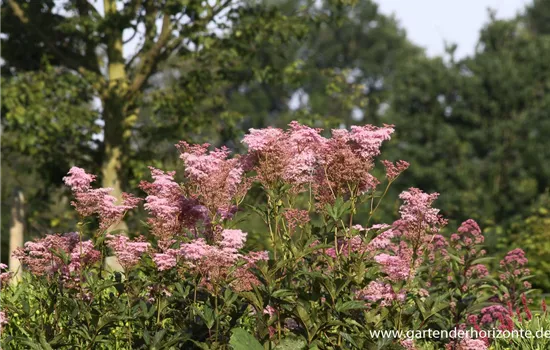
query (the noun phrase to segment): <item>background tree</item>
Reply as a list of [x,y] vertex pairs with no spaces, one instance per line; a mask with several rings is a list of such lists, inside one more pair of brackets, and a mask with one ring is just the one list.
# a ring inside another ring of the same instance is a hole
[[530,264],[531,272],[535,277],[533,280],[533,287],[541,289],[547,293],[550,289],[550,281],[548,278],[550,271],[550,192],[541,195],[528,214],[524,219],[514,221],[510,226],[505,233],[514,246],[523,247],[526,253],[533,257]]
[[[98,145],[93,136],[101,131],[96,122],[98,114],[89,102],[93,96],[85,83],[77,76],[65,70],[46,65],[42,71],[25,71],[11,77],[3,77],[1,94],[2,108],[2,232],[7,232],[11,222],[23,221],[26,233],[23,238],[29,240],[34,232],[43,234],[69,230],[76,222],[74,212],[68,209],[70,200],[59,187],[62,178],[71,165],[76,164],[89,168],[98,162]],[[25,217],[14,217],[12,207],[19,195],[26,199],[21,208],[25,213]],[[2,235],[2,256],[7,258],[9,254],[9,235]],[[15,189],[22,192],[15,197],[11,196]]]
[[[246,116],[243,128],[260,127],[276,124],[281,126],[293,119],[302,119],[318,126],[337,127],[344,125],[367,123],[378,123],[377,113],[379,106],[390,94],[392,77],[397,67],[409,57],[423,54],[421,50],[409,42],[404,31],[398,24],[396,19],[381,14],[375,2],[362,0],[351,6],[336,2],[322,1],[308,10],[312,16],[308,24],[305,41],[285,42],[283,48],[266,44],[258,46],[256,59],[251,63],[258,75],[266,77],[273,76],[267,68],[278,67],[285,69],[288,74],[279,80],[265,80],[249,84],[233,96],[230,106]],[[284,1],[277,6],[287,15],[299,10],[300,2]]]
[[[453,47],[449,47],[448,57],[431,59],[420,57],[401,66],[394,81],[387,121],[398,125],[398,132],[390,147],[397,154],[411,162],[411,167],[404,176],[423,190],[445,193],[438,200],[444,214],[462,220],[474,217],[487,231],[487,243],[492,251],[529,244],[530,239],[520,238],[520,227],[525,224],[524,234],[539,238],[544,232],[532,233],[542,227],[533,223],[533,213],[539,210],[538,198],[550,187],[550,144],[546,136],[550,131],[550,63],[546,58],[550,53],[550,37],[545,31],[542,19],[550,4],[539,0],[527,8],[526,13],[510,20],[496,20],[492,14],[489,23],[482,29],[475,55],[458,61],[453,57]],[[540,277],[534,282],[537,286],[547,288],[541,273],[545,268],[540,254],[534,254],[532,261]]]
[[434,59],[413,60],[401,69],[393,90],[389,120],[400,126],[400,138],[408,140],[406,144],[399,143],[399,153],[413,164],[408,174],[420,188],[450,193],[441,198],[443,210],[461,219],[469,217],[484,221],[484,224],[504,223],[515,215],[527,212],[533,200],[549,186],[550,172],[548,165],[550,154],[544,151],[550,147],[545,135],[550,129],[548,114],[549,100],[550,64],[544,57],[550,53],[549,37],[529,30],[522,17],[507,21],[493,19],[481,32],[476,54],[461,61]]

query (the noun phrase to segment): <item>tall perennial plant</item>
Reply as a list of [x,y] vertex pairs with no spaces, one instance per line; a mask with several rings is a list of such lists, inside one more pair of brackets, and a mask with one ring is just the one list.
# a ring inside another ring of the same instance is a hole
[[[512,329],[533,318],[529,297],[531,290],[527,260],[521,248],[513,250],[500,261],[500,271],[489,271],[489,260],[483,249],[484,236],[474,220],[465,221],[451,236],[441,233],[447,222],[433,205],[439,196],[413,187],[401,193],[398,217],[393,223],[374,223],[374,214],[393,183],[410,165],[404,161],[377,160],[382,145],[394,132],[393,126],[355,126],[348,130],[332,130],[331,138],[323,137],[322,131],[292,121],[287,131],[276,128],[251,129],[242,142],[249,148],[246,154],[232,156],[227,148],[211,149],[209,145],[192,145],[181,141],[177,146],[185,167],[184,182],[176,183],[174,172],[151,168],[151,180],[139,184],[145,195],[143,206],[148,213],[148,237],[131,238],[108,229],[124,218],[125,213],[141,205],[142,199],[127,194],[119,204],[106,188],[93,188],[94,176],[75,166],[64,179],[74,194],[73,205],[83,219],[74,232],[49,236],[30,242],[14,253],[26,271],[20,281],[9,284],[10,273],[1,273],[2,290],[0,318],[2,346],[17,349],[365,349],[373,348],[421,349],[422,341],[395,337],[375,338],[373,331],[467,330]],[[240,229],[236,217],[248,212],[261,217],[270,241],[269,251],[245,250],[247,234]],[[430,339],[431,346],[442,349],[489,349],[494,339],[469,337],[460,339]],[[262,204],[246,205],[246,194],[253,185],[263,190]],[[90,219],[99,219],[99,229],[90,237],[85,237],[82,228]],[[107,255],[115,255],[122,269],[113,272],[102,264]],[[386,177],[378,180],[372,172],[377,165],[385,168]],[[368,217],[359,218],[366,226],[356,224],[360,208],[366,208]]]

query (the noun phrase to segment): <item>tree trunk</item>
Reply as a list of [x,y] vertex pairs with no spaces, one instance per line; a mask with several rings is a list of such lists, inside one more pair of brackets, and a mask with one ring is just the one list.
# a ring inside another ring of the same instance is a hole
[[12,256],[12,253],[18,248],[23,247],[24,243],[24,235],[25,199],[22,190],[19,188],[15,188],[13,192],[12,199],[10,232],[9,230],[10,238],[9,249],[10,253],[9,260],[9,271],[14,274],[13,280],[16,281],[20,278],[21,272],[19,260]]
[[[111,194],[120,202],[122,198],[122,183],[120,173],[123,163],[123,158],[125,150],[125,144],[129,135],[126,135],[124,121],[130,102],[126,98],[128,87],[123,51],[122,31],[117,28],[107,28],[108,81],[108,85],[102,93],[102,97],[104,126],[104,157],[102,165],[102,186],[113,189]],[[104,0],[105,16],[115,16],[117,11],[115,0]],[[122,222],[116,227],[110,229],[125,229],[128,227]]]
[[[120,174],[123,163],[123,158],[125,151],[125,143],[129,135],[125,131],[125,116],[131,102],[126,99],[128,87],[127,77],[123,53],[122,30],[113,27],[106,30],[107,38],[108,72],[108,85],[102,93],[102,97],[104,128],[104,157],[102,165],[102,187],[114,189],[111,193],[120,203],[122,199],[122,180]],[[104,8],[106,17],[116,15],[116,0],[104,0]],[[108,269],[118,271],[122,269],[114,256],[106,257],[105,263]],[[127,226],[125,222],[121,222],[109,228],[109,230],[120,230],[119,234],[127,234]]]

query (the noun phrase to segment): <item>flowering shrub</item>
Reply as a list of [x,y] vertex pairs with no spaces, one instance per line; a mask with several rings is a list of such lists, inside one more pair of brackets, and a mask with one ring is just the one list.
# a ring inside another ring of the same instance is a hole
[[[413,187],[399,195],[402,202],[397,220],[390,224],[370,223],[389,187],[409,165],[406,161],[381,161],[387,176],[381,180],[372,175],[383,142],[391,137],[393,126],[365,126],[333,131],[330,139],[322,136],[321,131],[293,122],[288,130],[270,128],[252,131],[242,139],[249,153],[231,157],[228,148],[209,150],[209,145],[177,144],[185,169],[185,181],[179,185],[174,179],[175,174],[150,167],[152,182],[142,181],[140,187],[146,194],[143,204],[149,215],[147,225],[153,239],[131,238],[109,230],[142,200],[126,193],[118,204],[109,189],[93,188],[94,176],[74,167],[63,180],[74,191],[74,205],[85,226],[87,218],[98,216],[100,229],[91,237],[84,237],[81,228],[69,234],[47,236],[26,245],[14,253],[27,271],[20,282],[9,284],[10,275],[2,272],[2,343],[8,348],[38,348],[135,349],[221,349],[306,348],[329,349],[378,347],[413,349],[420,345],[411,339],[377,338],[370,332],[391,329],[401,331],[472,329],[514,329],[517,319],[530,320],[527,260],[521,248],[513,250],[500,262],[500,271],[490,272],[482,245],[485,240],[477,223],[468,219],[449,238],[440,231],[448,223],[433,206],[438,196]],[[249,210],[261,217],[270,236],[270,251],[245,251],[247,234],[238,228],[235,213]],[[434,339],[440,349],[487,349],[492,339],[459,339]],[[263,189],[264,203],[252,207],[242,204],[251,185]],[[121,271],[111,271],[103,265],[104,258],[112,254],[119,260]],[[360,208],[369,208],[365,226],[354,224]]]

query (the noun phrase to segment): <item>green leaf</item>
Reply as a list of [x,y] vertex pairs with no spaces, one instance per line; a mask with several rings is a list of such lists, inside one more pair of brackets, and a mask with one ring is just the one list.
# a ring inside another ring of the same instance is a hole
[[256,205],[256,206],[245,203],[244,204],[245,206],[253,211],[260,216],[261,219],[265,222],[269,221],[268,220],[267,207],[266,209],[265,205]]
[[161,344],[161,342],[163,339],[166,332],[166,330],[164,329],[161,330],[154,334],[155,335],[153,339],[152,346],[156,346]]
[[294,296],[296,294],[292,291],[287,289],[280,289],[274,292],[273,291],[272,297],[277,298],[283,299],[285,298]]
[[41,350],[43,350],[41,346],[40,346],[34,342],[30,340],[22,340],[21,343],[26,345],[27,346],[32,349]]
[[493,257],[481,257],[483,258],[474,259],[476,260],[472,261],[471,265],[484,264],[492,262],[492,261],[496,259]]
[[[207,343],[196,341],[191,339],[191,342],[197,346],[199,348],[205,350],[210,350],[210,348]],[[263,350],[263,348],[261,349]]]
[[212,329],[214,325],[215,321],[214,313],[213,309],[206,305],[205,305],[203,310],[198,312],[202,319],[203,318],[208,329]]
[[53,349],[47,341],[44,333],[43,332],[40,336],[39,340],[43,350],[53,350]]
[[351,344],[356,348],[360,348],[360,347],[350,334],[342,332],[340,332],[340,334],[344,340],[345,340]]
[[232,330],[232,335],[229,343],[233,350],[264,350],[264,348],[257,339],[245,330],[241,328],[236,328]]
[[367,308],[365,302],[352,300],[353,301],[349,301],[342,303],[339,300],[336,304],[336,311],[344,313],[350,311],[350,310],[365,309]]
[[344,201],[342,197],[338,197],[335,201],[333,205],[328,204],[325,206],[327,213],[334,221],[338,221],[342,216],[350,211],[351,207],[351,203],[348,201],[344,202]]
[[150,334],[147,328],[144,328],[143,334],[143,338],[145,342],[146,345],[149,345],[150,343]]
[[305,348],[307,344],[306,340],[302,337],[293,335],[290,335],[281,340],[281,342],[273,349],[276,350],[300,350]]
[[312,325],[310,321],[310,314],[308,310],[303,306],[299,304],[296,307],[296,311],[297,315],[305,326],[306,326],[307,329],[310,329]]
[[263,300],[259,294],[251,292],[243,292],[239,294],[250,302],[258,309],[263,309]]

